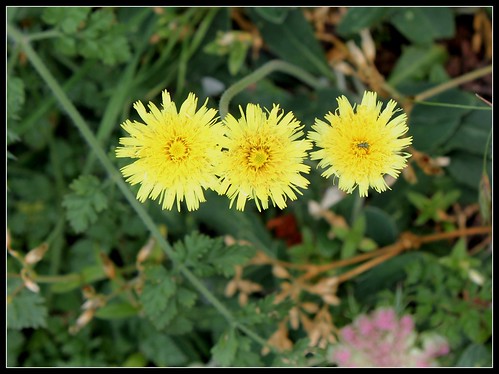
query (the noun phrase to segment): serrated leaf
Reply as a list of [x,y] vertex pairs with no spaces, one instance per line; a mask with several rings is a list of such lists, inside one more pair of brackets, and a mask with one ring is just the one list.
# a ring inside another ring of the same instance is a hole
[[259,352],[255,352],[251,350],[252,346],[252,340],[247,337],[241,336],[238,339],[238,349],[232,366],[243,367],[260,367],[264,365],[260,357]]
[[163,329],[166,332],[171,335],[180,335],[188,333],[192,330],[194,326],[192,321],[184,316],[179,314],[175,315]]
[[111,66],[129,59],[131,55],[127,38],[122,35],[114,29],[95,39],[84,39],[79,47],[79,51],[85,58],[98,58],[105,64]]
[[88,226],[96,221],[98,217],[97,214],[106,208],[108,203],[107,197],[102,190],[99,180],[95,177],[90,175],[83,175],[71,183],[70,188],[73,191],[65,196],[62,204],[66,209],[66,216],[74,230],[78,233],[84,231]]
[[99,10],[92,13],[89,18],[88,23],[83,32],[84,38],[92,39],[96,39],[100,35],[106,31],[110,29],[115,21],[115,17],[112,9],[108,8],[104,8]]
[[185,364],[187,361],[187,357],[171,337],[165,334],[148,334],[145,338],[140,340],[139,345],[140,349],[148,359],[152,361],[157,366],[179,366]]
[[74,56],[77,54],[78,50],[76,41],[73,37],[69,36],[62,36],[55,41],[54,40],[54,45],[56,50],[64,55],[69,56]]
[[176,284],[169,274],[167,272],[164,267],[158,265],[156,266],[152,266],[146,269],[145,274],[146,280],[140,298],[146,315],[155,316],[163,312],[166,308],[169,300],[174,294],[176,290]]
[[233,275],[235,270],[234,269],[235,265],[242,265],[255,255],[256,250],[254,247],[237,245],[225,246],[220,245],[213,248],[213,250],[209,252],[207,260],[212,264],[219,274],[223,274],[224,276],[229,277]]
[[221,237],[217,238],[212,238],[194,231],[191,235],[186,236],[183,241],[179,241],[174,244],[175,253],[173,258],[191,268],[196,275],[203,276],[209,276],[215,274],[222,274],[226,276],[230,276],[234,274],[234,266],[245,262],[254,255],[255,251],[252,247],[242,246],[225,246]]
[[149,313],[149,317],[154,326],[159,330],[164,330],[167,325],[171,323],[172,319],[177,315],[179,311],[177,305],[176,299],[169,299],[166,305],[165,309],[160,312]]
[[183,288],[178,289],[178,290],[176,294],[177,299],[180,304],[188,308],[192,307],[194,305],[197,298],[198,297],[197,293],[194,292],[186,288],[181,287]]
[[40,294],[29,291],[24,288],[21,291],[14,295],[9,295],[7,303],[7,327],[13,329],[20,330],[24,328],[33,328],[46,327],[47,309],[45,305],[45,299]]
[[238,321],[251,326],[263,324],[275,324],[275,321],[279,321],[288,314],[290,309],[294,306],[294,302],[288,298],[278,304],[274,303],[275,295],[270,295],[255,302],[251,301],[249,302],[236,313]]
[[76,33],[81,26],[82,22],[86,20],[88,14],[92,9],[89,7],[48,7],[44,9],[42,15],[42,20],[48,24],[53,25],[60,28],[64,32],[68,34],[72,34]]
[[223,333],[218,340],[215,346],[212,347],[211,351],[213,359],[216,362],[221,366],[225,367],[230,366],[235,358],[236,353],[238,348],[238,341],[235,329],[231,328],[230,330]]

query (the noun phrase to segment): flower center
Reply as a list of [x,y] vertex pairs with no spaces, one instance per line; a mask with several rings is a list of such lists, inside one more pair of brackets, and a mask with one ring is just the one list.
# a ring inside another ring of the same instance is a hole
[[370,153],[370,146],[368,142],[364,141],[358,141],[358,140],[353,142],[352,146],[352,150],[355,156],[362,156],[369,155]]
[[268,150],[267,150],[263,148],[252,148],[249,153],[248,159],[249,163],[249,165],[255,168],[256,169],[258,169],[264,166],[269,158]]
[[186,159],[189,153],[189,148],[186,142],[183,138],[178,137],[167,143],[165,148],[167,156],[169,156],[170,160],[175,161],[181,161]]

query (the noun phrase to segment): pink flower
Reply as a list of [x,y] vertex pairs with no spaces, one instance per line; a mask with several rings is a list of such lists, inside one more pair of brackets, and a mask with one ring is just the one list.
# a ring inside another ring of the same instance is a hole
[[377,327],[382,330],[392,330],[396,328],[397,326],[396,315],[393,309],[378,309],[374,314],[374,322]]
[[380,308],[367,315],[360,315],[350,324],[341,329],[340,337],[332,355],[332,362],[343,367],[420,367],[439,366],[434,358],[449,353],[449,347],[445,338],[433,333],[423,333],[420,337],[414,329],[414,322],[412,317],[408,315],[398,318],[394,310],[387,308]]

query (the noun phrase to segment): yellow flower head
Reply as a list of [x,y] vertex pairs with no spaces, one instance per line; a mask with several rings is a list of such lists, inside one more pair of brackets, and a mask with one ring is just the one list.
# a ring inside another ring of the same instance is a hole
[[237,198],[236,208],[243,211],[247,199],[254,199],[258,210],[267,209],[269,205],[269,197],[273,205],[283,209],[286,205],[287,196],[294,201],[297,197],[295,192],[301,193],[298,188],[306,188],[310,182],[299,173],[308,173],[310,168],[302,163],[313,143],[305,139],[297,140],[303,136],[302,126],[291,112],[284,114],[276,104],[267,115],[258,105],[248,104],[245,112],[240,106],[241,116],[239,121],[229,114],[224,120],[227,128],[223,143],[224,152],[221,158],[219,172],[221,184],[220,193],[225,194],[231,199],[230,207]]
[[171,209],[176,198],[178,211],[184,198],[189,211],[199,209],[199,203],[205,201],[203,190],[209,188],[217,190],[218,182],[214,169],[221,152],[220,141],[223,136],[223,127],[215,118],[216,110],[206,108],[206,103],[196,111],[197,99],[191,92],[178,111],[167,90],[162,92],[163,108],[159,110],[153,103],[149,103],[149,113],[140,101],[135,102],[134,107],[145,124],[139,122],[127,120],[120,126],[131,136],[120,138],[121,147],[116,148],[116,156],[136,158],[137,160],[121,169],[122,174],[131,185],[141,184],[137,196],[139,201],[144,202],[147,198],[158,199],[163,209]]
[[338,97],[338,114],[328,113],[325,117],[329,124],[317,119],[308,137],[321,149],[311,153],[311,159],[320,160],[318,167],[327,168],[321,175],[327,178],[334,174],[339,180],[338,188],[350,194],[358,185],[360,196],[368,196],[368,187],[372,187],[379,193],[389,188],[384,179],[384,175],[388,174],[395,178],[406,165],[410,154],[400,151],[412,143],[412,137],[398,138],[408,131],[406,123],[407,117],[405,113],[390,119],[394,113],[401,109],[395,110],[396,102],[390,99],[385,109],[381,111],[382,103],[376,101],[377,97],[376,93],[365,91],[362,101],[354,110],[345,96]]

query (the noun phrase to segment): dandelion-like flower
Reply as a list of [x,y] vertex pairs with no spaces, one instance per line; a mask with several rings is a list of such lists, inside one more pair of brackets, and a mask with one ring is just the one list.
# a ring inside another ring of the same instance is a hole
[[237,200],[236,206],[237,210],[244,210],[247,199],[254,199],[258,210],[269,208],[269,198],[273,205],[283,209],[286,205],[287,197],[294,201],[297,197],[295,192],[301,194],[298,188],[307,188],[309,181],[299,173],[309,173],[310,167],[303,163],[312,144],[307,139],[298,139],[303,136],[302,126],[294,116],[292,112],[285,114],[276,104],[267,115],[258,105],[248,104],[245,112],[240,106],[241,116],[239,120],[229,114],[224,120],[226,127],[224,140],[222,145],[225,150],[221,158],[219,171],[221,184],[220,193],[228,196],[230,200],[230,206]]
[[203,190],[210,188],[216,191],[218,184],[214,166],[218,161],[221,151],[220,141],[223,136],[223,126],[215,119],[216,109],[207,109],[206,103],[196,111],[198,98],[191,92],[178,111],[167,90],[162,92],[162,110],[158,109],[153,103],[149,103],[149,113],[139,100],[133,105],[145,124],[135,121],[126,120],[121,126],[131,136],[120,138],[121,147],[116,148],[116,156],[136,158],[136,161],[121,168],[122,174],[131,185],[141,184],[137,194],[138,201],[144,202],[148,198],[154,200],[158,199],[163,209],[172,209],[175,199],[180,212],[180,203],[185,199],[188,211],[199,209],[199,203],[205,201]]
[[329,112],[325,117],[329,124],[317,118],[308,136],[321,149],[311,153],[311,159],[320,161],[318,166],[326,169],[321,175],[327,178],[333,175],[339,178],[338,187],[349,194],[358,186],[360,196],[368,196],[368,187],[372,187],[378,192],[384,191],[389,187],[384,179],[385,173],[397,179],[400,172],[406,165],[410,154],[401,151],[412,143],[412,137],[398,138],[408,131],[406,123],[407,117],[405,113],[399,115],[391,119],[394,113],[401,109],[395,109],[397,103],[392,99],[381,112],[382,103],[377,101],[377,93],[365,91],[361,104],[357,106],[355,112],[345,95],[338,98],[338,109],[336,114]]

